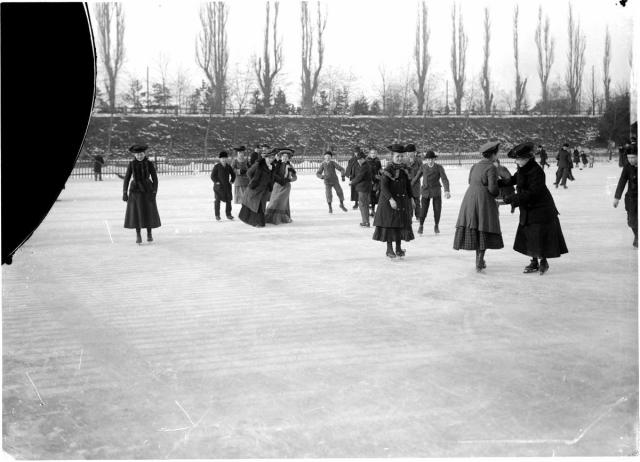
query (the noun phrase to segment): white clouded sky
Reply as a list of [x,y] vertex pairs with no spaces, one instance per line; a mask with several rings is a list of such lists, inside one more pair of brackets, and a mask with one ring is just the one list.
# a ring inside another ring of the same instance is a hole
[[[418,1],[409,0],[329,0],[322,4],[327,10],[325,66],[354,76],[352,97],[361,93],[371,99],[376,96],[380,81],[378,69],[383,66],[399,80],[403,80],[407,68],[414,73],[412,58]],[[131,76],[144,79],[148,65],[151,82],[158,78],[158,59],[162,54],[168,63],[170,76],[180,68],[187,72],[193,85],[198,85],[204,76],[195,63],[195,40],[200,28],[198,14],[200,3],[192,1],[137,2],[127,1],[125,5],[126,24],[125,43],[127,60],[123,68],[122,90]],[[613,0],[580,0],[572,3],[586,39],[584,94],[590,81],[591,65],[595,66],[596,85],[600,87],[605,30],[608,25],[612,41],[612,58],[611,71],[614,86],[629,82],[629,58],[632,45],[632,16],[633,0],[623,7]],[[482,66],[483,9],[488,6],[492,25],[490,65],[493,85],[507,92],[513,91],[514,80],[512,16],[515,0],[461,0],[460,4],[469,41],[467,56],[467,90],[472,79],[477,80]],[[527,92],[531,106],[538,99],[540,87],[537,75],[537,55],[534,38],[539,4],[550,19],[552,35],[556,40],[555,59],[551,73],[551,81],[563,81],[566,65],[568,0],[523,1],[519,0],[520,73],[528,77]],[[229,73],[248,66],[251,59],[261,48],[264,25],[264,2],[253,0],[227,0],[228,10]],[[284,68],[280,82],[290,101],[298,104],[300,64],[300,3],[295,0],[282,0],[280,4],[279,32],[283,39]],[[432,58],[430,71],[436,78],[437,92],[444,93],[445,79],[452,79],[449,64],[451,40],[451,0],[432,1],[427,1],[431,34],[428,48]],[[309,3],[315,9],[316,2]]]

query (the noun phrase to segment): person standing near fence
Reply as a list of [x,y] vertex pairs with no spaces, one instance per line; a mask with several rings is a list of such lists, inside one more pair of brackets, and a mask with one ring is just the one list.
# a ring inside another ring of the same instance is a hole
[[548,156],[547,152],[546,151],[543,147],[542,145],[538,145],[538,152],[540,159],[540,165],[543,169],[544,170],[545,165],[551,168],[551,165],[547,162]]
[[275,157],[276,149],[261,154],[261,159],[252,165],[247,173],[250,179],[249,184],[242,201],[242,207],[239,216],[240,220],[247,224],[256,227],[264,227],[266,222],[265,219],[265,209],[274,185],[275,175],[272,164]]
[[280,162],[273,164],[274,179],[274,183],[270,198],[265,214],[265,222],[277,225],[283,223],[291,223],[290,199],[291,183],[297,181],[297,176],[296,171],[290,163],[290,159],[294,152],[294,149],[279,149]]
[[241,146],[233,148],[236,152],[236,157],[232,162],[231,166],[233,169],[236,177],[234,184],[234,203],[241,204],[243,195],[248,185],[249,181],[247,173],[249,167],[248,162],[245,157],[245,146]]
[[369,165],[367,161],[367,155],[363,152],[359,152],[357,155],[358,168],[356,170],[356,176],[350,181],[350,186],[356,190],[358,195],[358,199],[357,201],[361,215],[361,221],[360,226],[370,228],[369,203],[372,186],[372,173]]
[[498,177],[496,167],[492,164],[497,157],[500,142],[487,142],[479,148],[483,159],[472,166],[469,175],[469,186],[463,198],[457,220],[453,246],[454,250],[476,250],[476,271],[480,272],[487,267],[484,256],[487,249],[500,249],[504,247],[500,225],[498,207],[495,199],[499,192],[497,181]]
[[103,181],[102,178],[102,167],[104,166],[105,162],[105,161],[102,155],[98,154],[97,154],[93,156],[94,165],[93,163],[94,175],[94,181]]
[[[410,174],[404,160],[404,146],[399,144],[393,144],[387,147],[392,153],[392,160],[383,170],[381,175],[379,205],[374,220],[375,230],[373,236],[373,240],[384,242],[387,244],[386,256],[393,259],[397,257],[403,257],[407,254],[401,247],[401,240],[409,241],[414,239],[411,223],[412,217],[412,202],[413,194],[411,183]],[[393,248],[395,242],[395,253]]]
[[141,231],[142,227],[147,229],[147,242],[153,242],[152,229],[160,227],[161,223],[156,202],[156,196],[158,189],[158,179],[155,166],[146,156],[147,145],[135,144],[129,148],[129,152],[133,153],[135,157],[128,165],[123,184],[123,199],[127,204],[124,227],[136,230],[136,244],[142,244]]
[[627,213],[627,223],[634,233],[633,247],[638,247],[638,203],[637,180],[637,150],[629,149],[626,154],[627,164],[623,167],[619,181],[615,192],[613,206],[617,208],[623,192],[628,183],[627,191],[624,199],[625,209]]
[[428,150],[425,156],[425,162],[413,178],[411,183],[420,187],[420,178],[423,178],[422,186],[419,190],[418,197],[422,197],[421,202],[419,219],[420,223],[418,230],[418,234],[423,234],[423,227],[429,208],[430,202],[433,198],[434,223],[434,233],[439,235],[439,223],[441,215],[442,205],[442,187],[441,180],[444,185],[445,197],[450,198],[449,182],[443,166],[434,162],[437,157],[434,151]]
[[[353,150],[353,156],[349,159],[346,170],[346,175],[349,179],[351,181],[356,177],[357,171],[359,165],[358,160],[358,154],[362,152],[359,146],[355,146]],[[358,209],[358,193],[352,183],[350,181],[350,200],[354,202],[353,209]]]
[[220,212],[220,202],[225,202],[225,211],[227,219],[232,220],[235,218],[231,215],[232,207],[232,185],[235,180],[235,174],[234,170],[228,163],[228,153],[225,151],[220,151],[218,158],[219,162],[215,164],[210,177],[213,183],[213,189],[215,197],[214,202],[214,207],[215,217],[217,221],[221,221]]
[[333,155],[332,151],[326,151],[324,155],[324,160],[318,169],[316,175],[319,179],[324,180],[326,198],[328,205],[329,213],[333,213],[332,204],[332,188],[334,189],[339,199],[341,209],[346,212],[348,211],[344,205],[344,196],[336,171],[337,170],[341,172],[342,180],[344,182],[346,173],[344,168],[332,159]]
[[[423,163],[417,156],[415,145],[410,143],[405,146],[406,160],[410,175],[410,179],[412,179],[419,173]],[[420,183],[412,183],[413,196],[412,203],[413,212],[416,218],[420,218]]]

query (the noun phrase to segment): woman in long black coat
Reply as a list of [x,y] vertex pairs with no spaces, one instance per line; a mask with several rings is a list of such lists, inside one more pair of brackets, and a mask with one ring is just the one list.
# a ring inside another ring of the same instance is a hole
[[547,258],[556,258],[568,252],[558,217],[558,213],[552,196],[546,185],[544,170],[534,161],[533,152],[534,143],[523,143],[513,148],[508,154],[510,158],[515,158],[518,168],[516,172],[508,182],[499,181],[500,185],[515,185],[517,193],[504,198],[504,202],[520,208],[520,217],[513,249],[532,258],[530,264],[524,268],[524,273],[539,272],[542,276],[549,268]]
[[275,180],[275,174],[272,163],[275,157],[276,149],[267,153],[262,154],[262,158],[251,166],[247,173],[250,179],[247,189],[242,200],[242,207],[239,216],[240,220],[250,225],[257,227],[265,227],[265,211],[266,205],[269,200]]
[[[388,164],[382,172],[380,183],[380,195],[374,221],[375,230],[372,239],[387,243],[387,250],[386,254],[389,258],[404,257],[406,252],[401,247],[401,240],[408,241],[415,239],[411,226],[413,211],[412,207],[413,195],[412,191],[410,173],[404,161],[404,146],[396,144],[387,147],[393,152],[392,162]],[[392,249],[395,241],[395,253]]]
[[147,158],[145,152],[149,147],[145,145],[133,145],[128,150],[135,154],[135,159],[130,161],[124,178],[123,193],[123,201],[127,202],[124,227],[128,229],[136,229],[136,243],[142,244],[141,228],[147,228],[147,242],[153,242],[152,228],[159,228],[161,224],[156,202],[156,196],[158,188],[158,178],[154,164]]

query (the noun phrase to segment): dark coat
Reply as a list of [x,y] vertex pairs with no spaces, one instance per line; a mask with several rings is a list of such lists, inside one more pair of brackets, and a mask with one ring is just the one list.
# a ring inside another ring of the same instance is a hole
[[623,167],[621,174],[614,196],[616,199],[620,199],[627,183],[629,184],[625,196],[625,208],[627,211],[632,210],[637,207],[638,194],[637,189],[638,171],[637,166],[633,166],[628,163]]
[[500,186],[516,186],[517,192],[507,198],[512,205],[520,208],[520,224],[523,225],[552,222],[558,214],[552,195],[546,185],[545,173],[538,163],[530,160],[522,167],[518,169],[509,181],[500,181]]
[[337,175],[336,170],[340,171],[343,181],[345,177],[345,169],[339,164],[335,160],[330,160],[326,164],[323,160],[315,175],[320,179],[324,180],[324,184],[331,185],[339,184],[339,180]]
[[[420,159],[416,158],[412,163],[408,165],[409,170],[411,179],[414,179],[419,173],[423,164]],[[412,182],[413,196],[419,199],[420,195],[420,184],[417,182]]]
[[541,163],[547,159],[548,157],[546,150],[545,151],[544,148],[540,150],[539,153]]
[[99,173],[101,172],[102,167],[105,163],[104,159],[101,155],[97,155],[93,157],[94,162],[93,169],[94,167],[94,172]]
[[136,159],[130,161],[125,175],[123,187],[123,193],[128,193],[127,207],[125,217],[124,227],[129,229],[138,228],[156,228],[161,226],[161,224],[156,202],[156,195],[158,188],[158,178],[154,164],[145,157],[141,162]]
[[224,202],[230,202],[232,199],[232,184],[235,180],[236,175],[233,168],[228,164],[223,166],[221,163],[217,163],[213,168],[210,178],[213,182],[213,188],[215,195],[215,199]]
[[571,158],[571,154],[566,150],[563,147],[558,153],[557,157],[556,158],[558,162],[558,168],[571,168],[572,164]]
[[578,150],[577,149],[573,151],[573,161],[574,163],[578,163],[580,160],[580,154]]
[[260,160],[261,156],[261,155],[259,152],[255,151],[250,154],[248,165],[251,166],[253,165]]
[[346,176],[350,179],[353,179],[356,175],[356,170],[358,166],[357,158],[358,157],[354,155],[354,156],[350,158],[347,164],[346,172]]
[[[425,162],[415,175],[412,181],[418,188],[418,196],[421,192],[423,198],[436,197],[441,197],[442,185],[440,179],[444,185],[445,192],[449,192],[449,182],[444,169],[442,165],[435,163],[433,167],[429,167],[427,163]],[[420,178],[423,178],[422,186],[420,189]]]
[[497,168],[487,159],[483,159],[472,166],[469,176],[469,186],[464,196],[461,204],[456,226],[457,227],[476,229],[483,232],[501,234],[498,207],[495,200],[499,192],[497,181]]
[[242,204],[257,214],[261,206],[263,214],[272,190],[276,176],[274,170],[268,167],[265,160],[262,159],[251,166],[247,173],[250,179],[248,187],[243,197]]
[[240,162],[237,158],[232,161],[231,165],[236,175],[236,178],[234,183],[236,186],[245,187],[249,184],[249,180],[247,173],[249,167],[249,163],[246,159]]
[[354,178],[352,179],[351,184],[357,192],[370,193],[372,189],[372,173],[370,168],[366,161],[362,165],[358,165],[357,172]]
[[[405,165],[397,166],[391,162],[382,172],[380,183],[380,194],[378,206],[373,224],[377,227],[388,228],[410,228],[413,210],[412,205],[413,194],[408,170]],[[395,200],[397,205],[397,210],[393,209],[390,204],[391,197]]]

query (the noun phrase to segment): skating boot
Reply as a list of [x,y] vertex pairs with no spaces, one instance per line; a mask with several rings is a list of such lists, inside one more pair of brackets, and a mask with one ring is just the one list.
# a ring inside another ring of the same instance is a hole
[[439,234],[440,233],[439,226],[438,224],[435,224],[434,228],[434,232],[435,234]]
[[396,254],[392,251],[394,250],[387,250],[386,255],[388,257],[392,259],[394,259],[396,258]]
[[399,249],[396,251],[396,255],[399,257],[404,257],[406,254],[406,250],[404,249]]
[[339,206],[341,210],[343,210],[345,212],[349,211],[347,209],[342,202],[341,202]]
[[357,210],[358,208],[358,203],[356,202],[353,207],[353,210]]
[[548,263],[546,259],[541,259],[540,264],[539,272],[540,276],[541,276],[546,273],[549,269],[549,267]]
[[331,213],[332,215],[333,211],[332,206],[330,202],[328,205],[330,215]]
[[530,273],[537,272],[539,271],[538,260],[536,259],[532,259],[529,265],[527,265],[524,269],[523,273]]
[[147,242],[153,242],[152,232],[149,230],[147,233]]
[[220,221],[221,219],[221,217],[219,216],[217,216],[215,217],[217,221]]
[[232,220],[235,218],[231,215],[227,215],[226,217],[228,220]]
[[423,225],[419,225],[417,232],[419,234],[423,234]]
[[136,242],[137,244],[141,244],[142,242],[142,238],[139,232],[136,236]]

